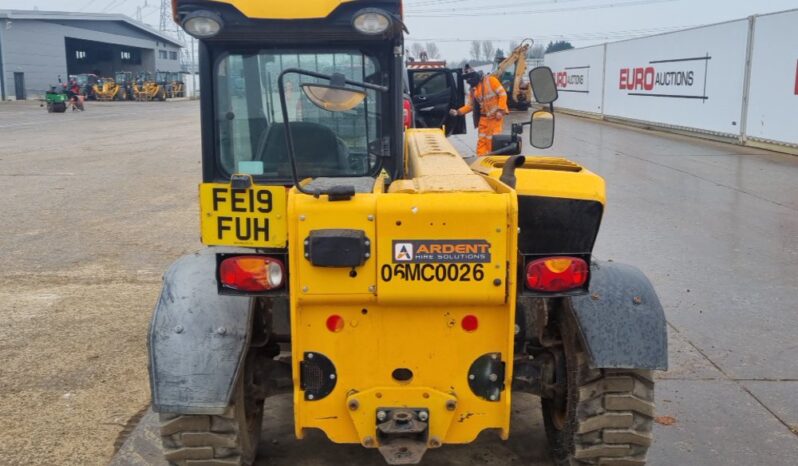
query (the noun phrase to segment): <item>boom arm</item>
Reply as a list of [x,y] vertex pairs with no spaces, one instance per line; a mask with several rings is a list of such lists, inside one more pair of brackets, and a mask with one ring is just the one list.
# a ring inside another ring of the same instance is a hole
[[531,40],[527,39],[514,49],[510,55],[498,64],[492,75],[501,81],[501,77],[511,66],[516,64],[511,92],[512,101],[516,103],[531,101],[531,85],[522,89],[522,79],[525,73],[527,65],[526,60],[527,54],[529,49],[532,44]]

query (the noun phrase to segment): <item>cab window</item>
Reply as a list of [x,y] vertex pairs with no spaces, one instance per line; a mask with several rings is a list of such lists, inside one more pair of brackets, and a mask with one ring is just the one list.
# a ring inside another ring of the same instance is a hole
[[286,123],[291,127],[299,177],[340,176],[366,176],[376,165],[378,155],[369,148],[382,147],[389,135],[381,134],[385,97],[374,91],[368,91],[366,99],[351,111],[331,112],[318,107],[305,95],[301,85],[320,81],[304,76],[286,73],[284,84],[287,113],[287,122],[283,116],[278,85],[279,75],[288,68],[299,68],[324,74],[341,73],[351,80],[384,85],[388,78],[380,69],[378,61],[360,51],[348,50],[325,53],[305,53],[270,49],[247,54],[226,54],[217,61],[214,92],[215,104],[216,144],[220,165],[227,174],[244,173],[264,179],[285,180],[290,178],[290,167],[285,139]]

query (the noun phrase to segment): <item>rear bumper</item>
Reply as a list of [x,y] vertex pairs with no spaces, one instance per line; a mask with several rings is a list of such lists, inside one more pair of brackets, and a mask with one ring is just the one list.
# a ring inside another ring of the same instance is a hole
[[[381,446],[381,436],[378,429],[380,411],[399,409],[425,410],[430,418],[428,432],[424,437],[428,447],[472,442],[484,429],[498,429],[505,440],[509,434],[513,317],[506,307],[472,308],[400,308],[349,306],[303,307],[293,323],[298,331],[293,339],[294,371],[294,400],[296,435],[302,439],[304,429],[320,429],[335,443],[355,443],[374,448]],[[331,332],[326,325],[327,318],[333,314],[343,317],[345,324],[340,332]],[[466,332],[460,324],[466,315],[476,316],[480,327],[474,332]],[[396,369],[408,370],[412,377],[406,381],[394,379]],[[319,380],[328,383],[324,389],[313,391]],[[312,368],[314,361],[330,361]]]

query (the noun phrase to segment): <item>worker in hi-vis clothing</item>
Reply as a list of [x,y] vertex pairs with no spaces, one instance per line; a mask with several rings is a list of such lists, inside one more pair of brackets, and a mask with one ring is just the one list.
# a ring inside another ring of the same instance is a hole
[[479,113],[478,134],[477,155],[482,156],[492,152],[492,138],[494,134],[499,134],[502,130],[504,117],[508,112],[507,99],[507,93],[498,79],[491,75],[485,76],[466,65],[463,76],[465,80],[471,87],[466,105],[458,109],[449,110],[452,116],[464,115],[475,110],[475,105]]

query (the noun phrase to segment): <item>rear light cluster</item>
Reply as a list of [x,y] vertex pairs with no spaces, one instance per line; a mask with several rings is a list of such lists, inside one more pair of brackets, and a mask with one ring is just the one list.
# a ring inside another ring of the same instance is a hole
[[583,259],[571,257],[560,256],[538,259],[528,263],[526,267],[526,285],[530,290],[545,292],[560,292],[567,291],[582,287],[587,281],[589,270],[587,263]]
[[405,129],[412,127],[413,117],[412,103],[411,103],[410,99],[405,98],[403,101],[403,121]]
[[272,257],[249,255],[231,257],[224,259],[219,266],[219,276],[223,286],[234,290],[248,292],[261,292],[279,289],[284,285],[285,275],[285,270],[283,262]]

